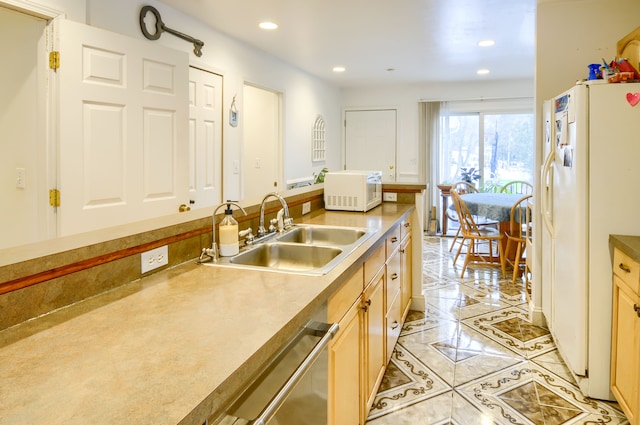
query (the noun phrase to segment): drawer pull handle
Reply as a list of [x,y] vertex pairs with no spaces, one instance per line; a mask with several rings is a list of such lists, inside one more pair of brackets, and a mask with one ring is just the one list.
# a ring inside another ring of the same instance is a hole
[[399,325],[398,321],[394,320],[394,321],[391,327],[392,330],[395,330]]
[[627,273],[630,273],[631,271],[632,270],[628,266],[623,263],[620,263],[618,268]]
[[411,223],[408,223],[408,222],[404,224],[405,229],[406,228],[409,228],[411,225]]
[[371,304],[371,299],[369,299],[364,302],[365,305],[362,308],[362,309],[364,312],[368,312],[369,307]]
[[400,249],[400,251],[403,255],[405,253],[405,249]]
[[640,315],[640,306],[639,306],[636,304],[634,304],[634,311],[638,313],[639,317]]
[[398,276],[399,278],[398,273],[394,273],[391,275],[391,279],[394,280],[398,278]]
[[396,243],[398,240],[398,238],[396,237],[392,237],[391,240],[392,243]]

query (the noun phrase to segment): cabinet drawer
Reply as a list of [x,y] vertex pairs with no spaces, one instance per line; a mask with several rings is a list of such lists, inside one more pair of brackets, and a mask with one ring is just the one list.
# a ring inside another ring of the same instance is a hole
[[328,319],[329,323],[336,323],[340,321],[349,308],[359,297],[363,290],[363,267],[360,267],[353,276],[349,278],[347,282],[330,297],[328,304]]
[[383,266],[385,262],[385,244],[382,243],[377,247],[372,255],[365,261],[364,266],[364,286],[368,285],[371,280],[375,277],[378,272]]
[[401,227],[400,225],[397,225],[386,238],[386,254],[389,258],[393,253],[400,245]]
[[400,290],[401,280],[401,258],[400,251],[396,251],[394,255],[387,261],[387,281],[386,279],[387,287],[386,289],[387,303],[388,308]]
[[614,251],[613,272],[637,294],[639,293],[640,285],[640,265],[623,252],[616,248]]
[[404,240],[411,232],[412,223],[410,218],[405,218],[407,219],[403,220],[400,226],[401,234],[401,239]]
[[395,298],[391,300],[391,304],[386,317],[386,330],[387,334],[386,347],[386,362],[388,363],[391,358],[394,348],[400,334],[402,327],[402,317],[401,298],[397,293]]

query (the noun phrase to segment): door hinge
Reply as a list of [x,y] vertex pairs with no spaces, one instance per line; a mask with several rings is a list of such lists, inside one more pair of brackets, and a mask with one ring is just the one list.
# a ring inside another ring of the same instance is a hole
[[54,207],[60,207],[60,191],[57,189],[50,189],[49,194],[49,201],[51,206]]
[[60,66],[60,53],[57,51],[51,51],[49,55],[49,63],[50,69],[57,70]]

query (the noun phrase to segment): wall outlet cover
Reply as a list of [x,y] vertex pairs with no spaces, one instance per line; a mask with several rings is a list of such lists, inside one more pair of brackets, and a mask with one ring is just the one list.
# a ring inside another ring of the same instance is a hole
[[302,203],[302,214],[304,215],[309,213],[311,208],[311,204],[310,201],[309,201]]
[[384,192],[383,195],[383,201],[390,202],[397,202],[397,193],[391,192]]
[[145,252],[141,254],[141,270],[142,274],[146,273],[150,271],[166,265],[168,264],[168,246],[167,245]]

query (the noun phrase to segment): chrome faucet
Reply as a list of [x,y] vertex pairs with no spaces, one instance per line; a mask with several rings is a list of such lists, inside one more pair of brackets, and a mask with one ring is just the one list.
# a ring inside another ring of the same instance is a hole
[[282,230],[289,228],[293,223],[293,221],[289,215],[288,205],[285,200],[282,196],[275,192],[266,194],[261,203],[260,209],[259,226],[257,232],[257,236],[260,237],[264,236],[267,232],[264,226],[264,213],[266,200],[271,197],[277,198],[281,202],[284,217],[283,222],[284,225]]
[[199,262],[210,261],[205,258],[208,257],[214,263],[218,261],[218,249],[216,241],[216,221],[215,216],[220,208],[225,207],[228,205],[234,205],[242,211],[245,216],[247,216],[246,212],[238,203],[228,200],[217,207],[214,211],[212,217],[212,248],[203,248],[199,258]]

